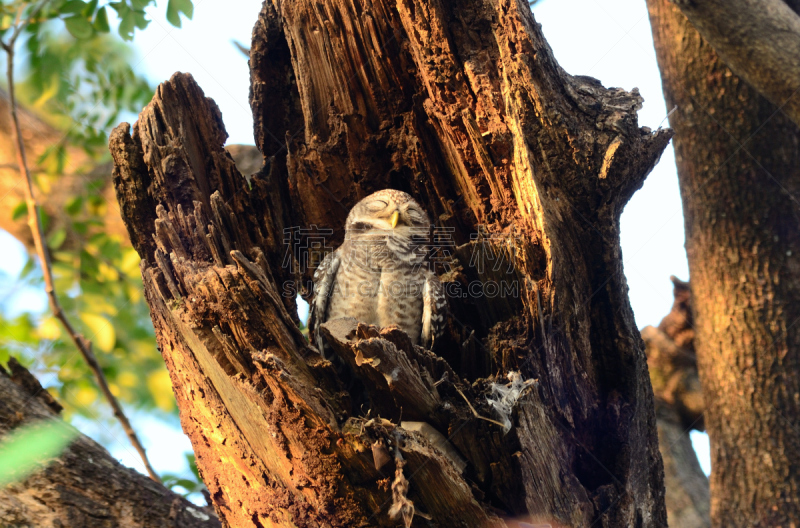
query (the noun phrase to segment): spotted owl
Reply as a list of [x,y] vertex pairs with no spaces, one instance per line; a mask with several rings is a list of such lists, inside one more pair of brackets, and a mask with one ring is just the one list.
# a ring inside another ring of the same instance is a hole
[[444,327],[447,304],[443,286],[436,275],[427,265],[427,246],[430,230],[430,222],[426,213],[410,195],[401,191],[386,189],[369,195],[352,208],[345,222],[345,240],[337,250],[327,255],[314,274],[314,295],[310,309],[309,328],[319,350],[323,353],[323,343],[318,326],[329,320],[346,317],[381,328],[394,324],[407,333],[413,342],[429,349]]

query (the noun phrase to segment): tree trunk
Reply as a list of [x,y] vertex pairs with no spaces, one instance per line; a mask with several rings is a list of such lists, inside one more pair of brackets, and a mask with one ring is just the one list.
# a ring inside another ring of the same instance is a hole
[[705,421],[711,440],[712,465],[711,486],[711,517],[713,526],[788,526],[800,519],[800,439],[796,428],[800,420],[800,302],[800,267],[797,258],[800,253],[800,207],[800,137],[797,126],[778,109],[732,73],[678,10],[666,0],[647,0],[668,108],[677,107],[670,120],[675,130],[675,150],[684,209],[688,255],[694,307],[698,364],[706,406]]
[[[68,527],[114,527],[213,528],[221,525],[213,513],[195,505],[134,470],[122,466],[103,448],[87,437],[79,435],[57,458],[22,481],[0,488],[0,526],[49,528]],[[10,375],[0,365],[0,440],[15,429],[56,418],[61,407],[30,373],[12,359],[9,363]]]
[[[666,526],[663,479],[647,365],[628,299],[619,246],[619,215],[656,162],[672,133],[637,128],[636,111],[643,101],[637,92],[603,88],[595,79],[569,76],[557,65],[525,1],[471,0],[454,5],[433,0],[297,2],[266,2],[254,31],[250,60],[256,139],[267,165],[247,183],[222,148],[226,137],[218,107],[183,73],[161,85],[135,125],[122,124],[111,136],[117,194],[132,241],[142,258],[142,273],[161,351],[169,369],[184,429],[193,443],[199,467],[222,520],[232,526],[397,526],[388,512],[397,510],[410,522],[440,526],[509,526],[513,519],[570,526]],[[512,295],[452,297],[448,337],[431,352],[412,346],[406,336],[393,328],[379,330],[346,320],[324,326],[325,336],[343,361],[335,368],[312,348],[298,328],[294,291],[308,280],[320,256],[314,247],[324,229],[333,230],[323,250],[340,244],[345,216],[358,199],[387,186],[410,192],[450,236],[449,270],[441,275],[452,291],[466,292],[471,281],[505,280]],[[498,421],[485,399],[511,370],[538,382],[517,395],[510,432],[472,413]],[[475,252],[505,259],[505,266],[476,266]]]
[[800,23],[800,2],[796,0],[708,0],[701,2],[686,0],[676,0],[675,3],[707,42],[733,71],[765,97],[781,107],[784,113],[800,126]]

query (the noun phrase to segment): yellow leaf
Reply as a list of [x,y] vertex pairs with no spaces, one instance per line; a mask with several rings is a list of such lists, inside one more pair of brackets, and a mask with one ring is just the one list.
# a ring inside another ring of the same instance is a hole
[[101,350],[105,352],[109,352],[113,349],[116,342],[115,330],[113,326],[108,320],[101,316],[95,314],[83,312],[79,317],[90,330],[89,335],[84,336],[94,343]]
[[39,188],[45,195],[49,194],[52,190],[51,180],[41,173],[37,178],[36,184]]
[[136,341],[128,344],[129,347],[133,352],[132,358],[139,360],[144,360],[158,358],[160,359],[159,353],[153,343],[142,341]]
[[130,304],[134,304],[140,301],[142,297],[142,293],[140,285],[142,284],[139,281],[138,285],[128,285],[127,290],[128,297],[130,298]]
[[98,264],[99,275],[104,278],[111,281],[116,281],[119,279],[119,275],[116,270],[112,267],[102,262]]
[[147,384],[157,406],[166,412],[170,411],[175,407],[175,402],[170,379],[166,369],[161,369],[151,373],[148,377]]
[[40,322],[37,330],[39,335],[42,339],[55,340],[59,338],[61,334],[61,326],[55,318],[49,317]]
[[76,373],[75,369],[68,364],[64,364],[58,371],[58,378],[62,383],[70,381],[76,379]]
[[121,260],[120,269],[128,275],[134,278],[140,278],[140,258],[137,252],[132,248],[128,248],[125,252]]
[[82,406],[90,406],[96,401],[98,393],[94,388],[90,387],[81,387],[75,394],[75,399],[78,404]]
[[112,300],[109,291],[106,295],[84,293],[82,297],[86,306],[90,306],[93,313],[97,314],[116,315],[118,312],[118,308],[108,300]]
[[48,86],[43,92],[39,98],[34,102],[32,106],[36,108],[41,108],[51,99],[58,93],[59,89],[59,84],[60,80],[58,76],[54,74],[48,84]]
[[120,373],[117,377],[117,381],[121,386],[130,388],[135,387],[138,383],[138,379],[133,373],[126,371]]

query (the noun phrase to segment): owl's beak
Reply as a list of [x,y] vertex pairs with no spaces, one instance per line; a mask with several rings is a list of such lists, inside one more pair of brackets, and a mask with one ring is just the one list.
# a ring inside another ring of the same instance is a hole
[[399,211],[395,210],[392,214],[390,218],[391,227],[394,229],[397,225],[399,220],[400,215]]

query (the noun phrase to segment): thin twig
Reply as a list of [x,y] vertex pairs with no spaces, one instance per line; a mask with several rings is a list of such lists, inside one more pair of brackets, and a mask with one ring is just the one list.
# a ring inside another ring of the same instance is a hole
[[500,426],[504,428],[506,427],[505,424],[495,420],[481,416],[474,408],[467,398],[459,388],[454,386],[456,390],[462,397],[465,401],[475,417]]
[[[12,123],[12,136],[15,142],[17,159],[20,175],[25,181],[24,189],[28,214],[28,224],[31,230],[37,254],[40,260],[45,284],[45,289],[54,317],[60,321],[66,331],[70,336],[94,375],[101,390],[111,406],[114,414],[124,429],[132,444],[139,454],[151,479],[160,483],[160,479],[150,464],[143,447],[118,401],[111,392],[105,377],[92,350],[91,342],[77,332],[65,314],[56,295],[49,253],[44,242],[44,238],[38,205],[35,200],[32,178],[27,164],[26,155],[16,108],[14,77],[14,45],[19,34],[26,21],[16,28],[8,42],[0,41],[0,44],[7,54],[7,74],[10,115]],[[33,12],[35,14],[44,5],[43,1]]]
[[33,21],[48,2],[50,0],[42,0],[30,12],[30,14],[24,22],[20,22],[24,8],[24,3],[21,5],[16,18],[15,28],[8,42],[12,49],[20,34],[25,28],[29,24]]

